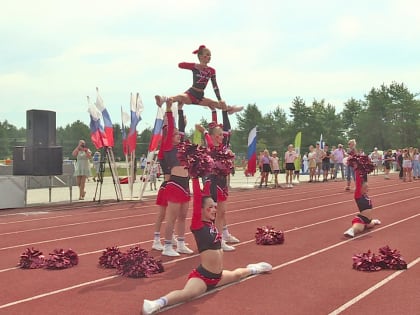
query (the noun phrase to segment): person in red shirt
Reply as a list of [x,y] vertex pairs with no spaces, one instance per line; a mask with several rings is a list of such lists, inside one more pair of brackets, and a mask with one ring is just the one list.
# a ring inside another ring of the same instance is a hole
[[[194,63],[182,62],[178,64],[179,68],[184,69],[191,70],[193,74],[193,85],[185,92],[176,96],[168,97],[156,95],[155,97],[157,105],[160,106],[169,98],[172,102],[178,102],[184,104],[193,104],[205,106],[214,109],[214,108],[221,109],[226,108],[226,103],[222,100],[216,79],[216,70],[208,65],[211,59],[211,52],[205,45],[201,45],[197,50],[193,51],[193,54],[197,54],[200,63]],[[213,100],[209,98],[204,97],[204,91],[209,81],[211,81],[213,88],[218,101]],[[229,114],[241,111],[244,108],[241,106],[227,106]]]

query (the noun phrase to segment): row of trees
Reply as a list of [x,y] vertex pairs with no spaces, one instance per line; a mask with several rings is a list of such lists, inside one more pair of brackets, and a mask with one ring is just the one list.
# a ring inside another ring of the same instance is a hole
[[[231,140],[232,148],[239,156],[245,156],[247,151],[247,141],[249,132],[253,127],[258,126],[257,146],[258,150],[268,149],[272,150],[285,151],[289,143],[293,143],[297,131],[302,131],[302,153],[311,144],[315,143],[323,134],[323,140],[331,145],[341,143],[346,144],[348,139],[356,138],[359,146],[369,153],[375,146],[381,149],[398,148],[409,146],[420,146],[420,101],[415,99],[418,94],[411,93],[404,84],[394,83],[389,86],[383,85],[378,88],[373,88],[363,100],[349,99],[344,105],[342,113],[337,113],[335,107],[324,100],[315,100],[308,106],[301,97],[296,97],[291,103],[289,117],[280,106],[273,111],[263,115],[256,104],[249,104],[242,112],[237,114],[238,125],[233,132]],[[57,128],[57,144],[63,147],[64,158],[71,158],[71,152],[77,144],[79,139],[90,139],[90,128],[80,120],[66,126]],[[25,128],[18,129],[4,120],[0,125],[0,157],[11,158],[14,146],[25,145],[26,137],[26,132]],[[137,152],[146,153],[152,132],[150,127],[138,135]],[[121,125],[115,123],[114,128],[115,146],[114,150],[115,156],[123,158]],[[187,136],[192,134],[193,130],[189,130]],[[209,123],[203,119],[202,124]]]

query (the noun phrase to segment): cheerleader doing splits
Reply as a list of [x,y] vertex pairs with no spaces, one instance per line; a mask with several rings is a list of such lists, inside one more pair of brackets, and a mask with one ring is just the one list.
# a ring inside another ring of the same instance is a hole
[[[214,68],[207,66],[211,59],[211,51],[202,44],[197,50],[193,51],[193,54],[197,54],[199,60],[199,64],[184,62],[179,63],[179,68],[184,69],[191,70],[193,74],[193,82],[192,87],[188,89],[185,93],[177,95],[178,96],[168,97],[172,102],[179,102],[185,104],[194,104],[208,107],[221,109],[226,106],[226,103],[222,100],[216,79],[216,72]],[[204,97],[204,92],[209,80],[211,80],[214,91],[218,100],[217,101]],[[241,106],[227,106],[229,114],[241,111],[244,108]],[[161,106],[168,98],[163,96],[156,95],[155,97],[157,105]]]
[[352,221],[352,227],[345,231],[344,235],[348,237],[353,237],[357,234],[363,232],[365,229],[370,228],[381,223],[378,219],[372,219],[372,214],[373,208],[371,200],[367,194],[368,190],[368,186],[367,181],[364,181],[360,172],[356,167],[355,172],[355,176],[356,188],[354,194],[355,200],[360,212]]
[[155,313],[164,307],[186,301],[198,296],[213,288],[237,281],[245,277],[255,274],[270,272],[273,266],[265,262],[261,262],[256,264],[250,264],[245,268],[238,268],[232,271],[223,270],[223,251],[221,248],[221,237],[214,223],[216,213],[215,204],[211,197],[203,194],[201,190],[198,178],[192,178],[193,190],[193,212],[191,224],[191,231],[194,236],[200,256],[201,264],[189,274],[188,279],[183,289],[173,291],[162,297],[153,301],[144,299],[142,311],[144,315]]

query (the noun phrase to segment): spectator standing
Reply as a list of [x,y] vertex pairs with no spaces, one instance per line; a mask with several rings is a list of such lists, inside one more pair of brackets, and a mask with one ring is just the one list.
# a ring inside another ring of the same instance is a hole
[[295,153],[293,144],[288,144],[288,149],[285,153],[284,160],[284,165],[286,172],[286,187],[288,188],[292,188],[293,186],[292,182],[294,170],[295,170],[295,165],[294,163],[298,156],[296,152]]
[[413,180],[420,179],[420,159],[419,150],[418,148],[414,148],[413,153],[413,159],[412,163],[413,167]]
[[72,154],[76,159],[75,169],[74,176],[76,176],[77,185],[79,188],[79,200],[83,200],[86,194],[85,187],[86,179],[91,176],[91,171],[89,163],[89,159],[91,158],[91,151],[87,147],[84,140],[79,140],[78,146],[73,150]]
[[262,188],[262,185],[265,184],[265,188],[267,188],[268,182],[268,177],[271,171],[270,167],[270,163],[269,152],[266,148],[263,152],[263,155],[261,156],[260,163],[261,175],[261,179],[260,183],[259,188]]
[[309,148],[308,158],[309,176],[309,182],[315,182],[316,170],[316,154],[315,149],[313,145],[310,145]]
[[390,179],[389,175],[391,168],[391,164],[393,163],[394,159],[393,154],[391,149],[389,149],[384,155],[384,159],[383,157],[384,163],[384,178],[386,179]]
[[344,149],[342,144],[338,144],[338,147],[332,153],[332,154],[334,157],[334,179],[338,178],[337,177],[338,171],[340,168],[341,175],[343,181],[345,179],[344,168],[343,160],[345,155]]
[[280,186],[278,182],[278,176],[280,172],[279,161],[279,159],[277,155],[277,151],[272,151],[272,155],[270,158],[270,164],[271,170],[273,174],[274,178],[274,188],[279,188]]

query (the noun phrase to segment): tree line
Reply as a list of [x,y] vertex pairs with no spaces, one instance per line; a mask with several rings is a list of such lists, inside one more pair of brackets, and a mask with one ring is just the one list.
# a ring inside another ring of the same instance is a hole
[[[370,152],[375,146],[382,150],[393,149],[411,146],[419,147],[420,141],[420,100],[415,99],[419,94],[410,92],[404,84],[394,82],[388,86],[383,84],[378,88],[372,88],[362,101],[351,98],[345,102],[342,112],[337,112],[334,106],[323,99],[319,100],[314,99],[311,104],[306,104],[301,97],[293,98],[288,114],[279,106],[264,116],[256,104],[248,104],[242,112],[235,114],[238,124],[232,132],[231,140],[232,150],[239,156],[246,157],[248,136],[250,130],[257,125],[257,148],[259,152],[265,148],[282,152],[286,151],[287,145],[293,143],[297,132],[302,131],[301,152],[306,152],[309,145],[319,140],[321,133],[325,142],[331,145],[346,144],[349,139],[357,139],[358,147]],[[80,139],[86,139],[89,144],[90,132],[89,126],[79,120],[63,127],[57,128],[56,137],[56,144],[63,147],[63,157],[72,159],[71,153]],[[5,121],[0,123],[0,159],[12,158],[14,146],[24,146],[26,141],[26,131],[24,127],[19,129]],[[152,128],[147,128],[138,134],[136,152],[146,153],[152,134]],[[114,135],[115,141],[114,154],[117,158],[124,159],[122,148],[122,133],[120,124],[114,124]],[[194,130],[190,128],[186,136],[191,136]],[[207,125],[208,121],[202,119],[201,124]]]

